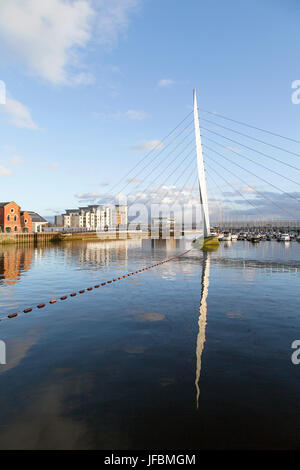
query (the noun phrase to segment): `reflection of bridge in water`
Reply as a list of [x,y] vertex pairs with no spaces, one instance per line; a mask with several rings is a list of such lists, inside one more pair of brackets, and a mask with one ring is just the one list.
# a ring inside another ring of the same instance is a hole
[[196,375],[195,379],[196,393],[196,405],[198,409],[200,390],[199,384],[202,362],[202,357],[206,336],[205,336],[207,320],[207,300],[209,283],[210,261],[210,253],[204,251],[203,256],[203,260],[202,277],[201,284],[202,286],[201,291],[200,310],[199,308],[200,313],[198,321],[198,325],[199,329],[197,337],[196,350]]
[[[200,389],[200,378],[202,366],[202,359],[206,338],[207,314],[208,312],[207,305],[210,271],[211,266],[213,265],[218,268],[234,268],[243,269],[251,271],[256,270],[264,270],[273,273],[298,272],[300,271],[300,262],[289,260],[286,262],[271,261],[273,260],[262,261],[250,259],[237,259],[221,257],[216,257],[211,253],[207,252],[203,252],[201,287],[201,293],[198,322],[198,331],[196,343],[196,369],[195,376],[196,398],[196,404],[197,410],[199,405]],[[199,263],[200,258],[190,253],[188,257],[190,262]]]

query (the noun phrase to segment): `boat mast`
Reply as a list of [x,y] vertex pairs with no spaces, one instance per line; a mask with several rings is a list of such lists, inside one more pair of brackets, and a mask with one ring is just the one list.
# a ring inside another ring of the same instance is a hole
[[207,195],[206,182],[202,150],[202,146],[200,132],[199,120],[197,102],[196,94],[196,90],[194,88],[193,93],[194,115],[195,134],[196,144],[197,161],[198,173],[199,186],[200,198],[200,203],[202,208],[203,222],[203,227],[204,237],[210,236],[210,227],[209,216]]

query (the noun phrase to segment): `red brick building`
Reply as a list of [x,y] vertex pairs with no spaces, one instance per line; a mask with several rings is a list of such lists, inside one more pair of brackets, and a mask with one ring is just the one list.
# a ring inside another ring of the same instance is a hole
[[13,202],[0,202],[0,232],[11,233],[24,233],[32,231],[32,219],[27,211],[22,211],[19,205],[12,201]]

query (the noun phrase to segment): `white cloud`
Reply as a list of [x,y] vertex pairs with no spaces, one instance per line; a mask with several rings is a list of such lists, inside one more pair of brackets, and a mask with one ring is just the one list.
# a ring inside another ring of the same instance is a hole
[[130,178],[128,178],[127,181],[129,183],[139,183],[143,180],[142,179],[134,177]]
[[139,191],[128,195],[128,204],[136,203],[145,204],[149,206],[152,204],[171,204],[169,205],[178,204],[178,205],[191,204],[197,206],[200,204],[198,188],[196,187],[187,187],[183,189],[175,185],[165,185],[158,188],[148,189]]
[[128,110],[126,113],[126,116],[131,120],[143,120],[149,117],[150,116],[146,113],[141,111],[132,110]]
[[103,179],[100,183],[101,186],[109,186],[109,184],[110,184],[108,179],[104,178],[106,179]]
[[72,82],[75,85],[89,85],[95,83],[95,78],[91,73],[87,73],[84,72],[80,73],[79,73],[73,77]]
[[158,87],[167,87],[172,85],[176,83],[175,82],[174,80],[169,78],[170,79],[163,79],[159,80],[158,85],[157,83]]
[[51,171],[55,171],[58,170],[59,166],[60,165],[56,162],[54,162],[48,165],[48,169],[53,170]]
[[130,13],[136,9],[140,3],[139,0],[103,0],[100,2],[94,2],[94,4],[98,3],[97,15],[98,37],[102,44],[111,45],[115,43],[118,39],[119,34],[124,32],[128,26]]
[[119,111],[113,112],[94,112],[93,114],[95,118],[104,120],[105,121],[126,120],[143,120],[149,117],[148,113],[147,113],[143,111],[132,110],[133,109],[123,112]]
[[20,102],[12,98],[6,98],[6,105],[1,105],[0,110],[3,110],[9,117],[12,124],[16,126],[21,128],[25,128],[34,130],[38,128],[38,127],[33,120],[30,112],[28,108]]
[[97,198],[101,198],[106,195],[102,194],[104,193],[91,192],[89,193],[79,193],[75,194],[75,197],[83,201],[93,201]]
[[0,175],[7,176],[12,175],[12,171],[3,167],[4,166],[0,166]]
[[161,140],[148,140],[150,141],[146,141],[133,147],[133,149],[140,151],[148,151],[156,149],[157,150],[163,148],[163,144]]
[[20,156],[16,155],[12,157],[11,157],[9,161],[9,165],[12,166],[14,166],[19,165],[23,163],[23,159]]
[[136,8],[139,0],[105,0],[99,1],[91,0],[10,0],[0,2],[0,37],[12,57],[24,64],[31,74],[37,75],[55,84],[87,84],[94,80],[92,75],[78,70],[83,68],[79,55],[92,39],[96,38],[102,45],[114,45],[120,34],[127,29],[130,12]]

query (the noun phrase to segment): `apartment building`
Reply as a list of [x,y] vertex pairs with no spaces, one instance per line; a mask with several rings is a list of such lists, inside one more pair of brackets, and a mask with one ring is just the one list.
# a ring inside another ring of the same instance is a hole
[[127,228],[128,220],[128,211],[127,206],[121,205],[112,206],[98,205],[88,205],[88,206],[75,209],[67,209],[64,214],[55,217],[55,225],[70,228],[76,228],[80,229],[104,231],[104,230],[116,228]]
[[128,222],[128,206],[126,205],[117,205],[115,206],[116,220],[116,225],[119,226],[127,226]]

